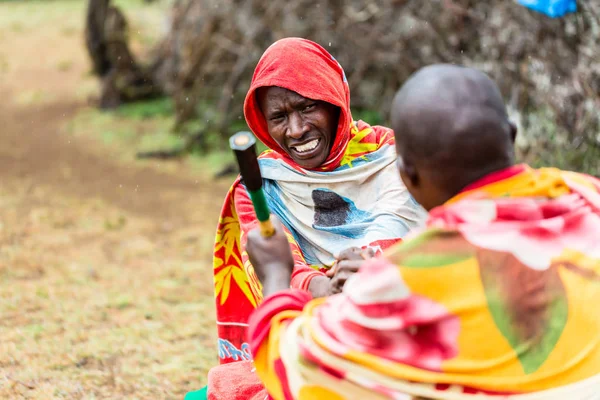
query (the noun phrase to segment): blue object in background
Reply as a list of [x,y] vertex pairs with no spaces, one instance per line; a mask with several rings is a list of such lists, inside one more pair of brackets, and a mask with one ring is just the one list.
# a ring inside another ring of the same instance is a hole
[[576,12],[577,10],[576,0],[517,0],[518,3],[524,6],[536,11],[547,15],[553,18],[561,17],[568,13]]

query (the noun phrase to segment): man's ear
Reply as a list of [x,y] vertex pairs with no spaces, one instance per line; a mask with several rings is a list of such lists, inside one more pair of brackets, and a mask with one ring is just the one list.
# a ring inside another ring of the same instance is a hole
[[397,166],[400,173],[402,179],[407,186],[417,187],[419,184],[419,177],[416,169],[411,162],[400,157],[397,157]]
[[517,126],[511,121],[509,121],[510,133],[512,142],[514,145],[518,131]]
[[410,182],[413,187],[418,187],[420,182],[418,173],[416,169],[413,164],[406,164],[405,167],[405,173]]

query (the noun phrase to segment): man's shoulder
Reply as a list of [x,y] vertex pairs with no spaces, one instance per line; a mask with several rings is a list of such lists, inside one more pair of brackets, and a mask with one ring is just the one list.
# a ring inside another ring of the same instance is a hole
[[574,182],[594,190],[600,193],[600,179],[590,175],[583,173],[571,171],[566,171],[560,170],[561,175],[568,181]]

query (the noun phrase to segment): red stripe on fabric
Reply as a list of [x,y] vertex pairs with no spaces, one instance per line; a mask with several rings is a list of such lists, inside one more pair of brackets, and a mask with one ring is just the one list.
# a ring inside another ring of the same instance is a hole
[[299,353],[304,362],[312,363],[325,373],[336,379],[342,380],[345,379],[345,372],[324,364],[321,359],[315,356],[310,350],[303,342],[299,342],[298,347]]
[[[506,392],[488,391],[465,386],[443,383],[439,383],[435,385],[435,390],[442,391],[446,391],[450,390],[454,388],[460,388],[464,394],[482,394],[494,396],[503,396],[514,395],[518,393]],[[420,384],[415,382],[411,383]]]
[[294,271],[296,273],[292,275],[291,287],[297,288],[301,290],[307,291],[309,290],[309,286],[313,278],[319,276],[325,276],[324,272],[317,270],[315,270],[310,267],[307,267],[312,269],[313,271],[307,270],[298,270],[298,272]]
[[367,246],[363,246],[362,248],[365,249],[366,247],[370,247],[376,250],[376,254],[374,255],[378,256],[382,255],[385,250],[392,247],[393,246],[402,242],[402,238],[398,238],[394,239],[385,239],[379,240],[372,242]]
[[320,365],[320,370],[329,375],[334,379],[343,380],[345,379],[345,374],[343,371],[337,370],[328,366],[324,365]]
[[494,396],[506,396],[515,395],[519,393],[509,392],[501,392],[485,390],[470,388],[472,387],[463,387],[463,393],[472,394],[482,394]]
[[524,164],[518,164],[505,169],[491,173],[480,179],[470,184],[464,188],[458,193],[462,193],[481,188],[481,187],[507,179],[517,175],[525,171],[528,167]]
[[280,381],[285,400],[294,400],[294,399],[290,390],[286,372],[285,367],[281,359],[274,360],[274,370]]
[[296,289],[291,289],[276,293],[266,298],[260,306],[250,315],[248,331],[248,342],[255,358],[258,350],[263,342],[266,338],[271,328],[271,320],[274,316],[283,311],[300,311],[304,308],[305,304],[312,300],[312,296],[308,292]]

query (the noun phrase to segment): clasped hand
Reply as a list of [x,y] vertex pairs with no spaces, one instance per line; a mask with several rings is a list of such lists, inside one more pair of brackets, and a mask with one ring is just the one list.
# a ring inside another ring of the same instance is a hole
[[[271,218],[275,228],[275,234],[270,237],[262,237],[258,228],[249,232],[246,248],[251,262],[257,275],[263,286],[263,293],[265,297],[277,291],[289,288],[294,262],[293,256],[283,226],[277,217],[273,216]],[[366,260],[374,257],[374,251],[370,249],[365,250],[355,247],[351,247],[341,252],[336,258],[336,262],[325,276],[316,276],[311,282],[309,289],[314,297],[320,297],[340,293],[346,281],[352,274],[356,273]]]

